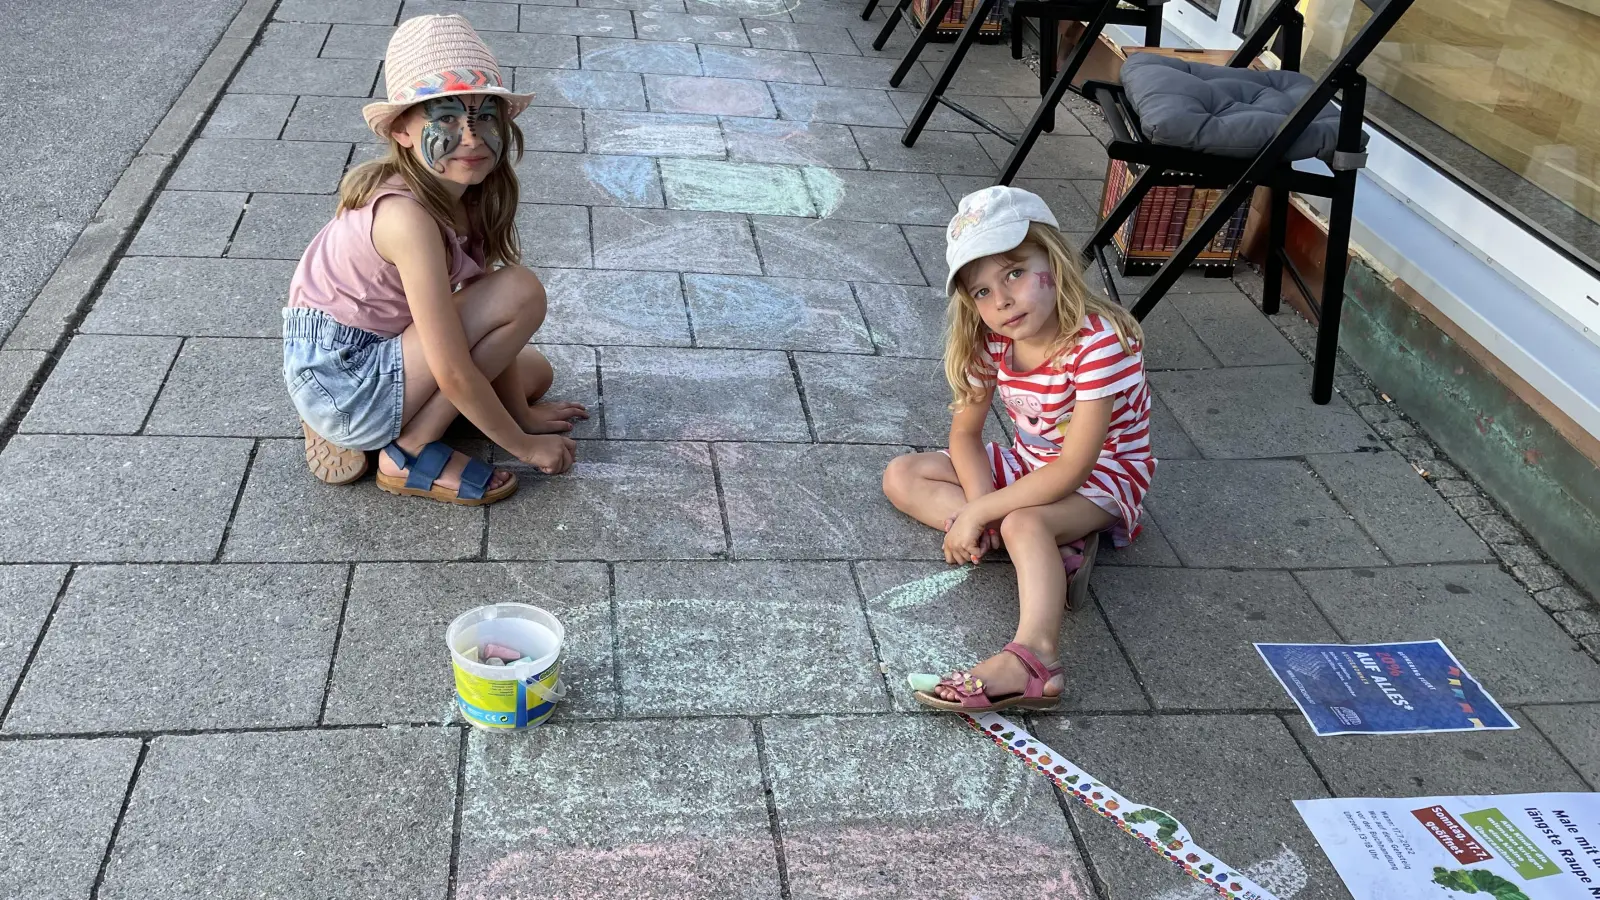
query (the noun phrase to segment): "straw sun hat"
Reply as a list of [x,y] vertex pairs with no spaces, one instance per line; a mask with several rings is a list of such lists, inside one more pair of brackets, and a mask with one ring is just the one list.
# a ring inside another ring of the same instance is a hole
[[465,94],[486,94],[500,97],[507,106],[510,117],[516,118],[528,105],[534,95],[512,92],[504,86],[500,68],[488,47],[464,17],[452,14],[419,16],[402,22],[389,42],[385,62],[385,82],[388,100],[365,105],[363,114],[368,126],[380,137],[387,137],[394,120],[411,105],[436,97]]

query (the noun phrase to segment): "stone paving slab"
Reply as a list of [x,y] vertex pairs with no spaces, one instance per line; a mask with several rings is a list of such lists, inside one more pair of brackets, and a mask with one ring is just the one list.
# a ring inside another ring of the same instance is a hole
[[[995,126],[1014,134],[1021,133],[1028,121],[1020,118],[1014,112],[1003,97],[949,94],[948,99],[983,117]],[[892,100],[908,124],[913,121],[933,83],[931,79],[918,74],[905,78],[897,90],[891,92]],[[924,128],[929,131],[987,133],[986,129],[945,107],[937,105]],[[888,65],[883,79],[876,86],[887,86],[888,74],[896,66],[894,61],[884,60]],[[1052,198],[1046,198],[1048,204]]]
[[[194,338],[187,340],[173,365],[144,429],[149,434],[200,435],[254,437],[286,437],[301,435],[300,418],[286,392],[283,373],[283,345],[281,339],[219,338]],[[228,384],[227,392],[217,391],[218,384]]]
[[[251,53],[253,58],[271,58],[279,61],[316,58],[326,41],[331,29],[331,24],[277,20],[267,23]],[[296,0],[296,4],[304,8],[307,0]]]
[[300,94],[362,97],[370,92],[380,65],[376,59],[343,59],[319,58],[298,60],[294,66],[284,66],[277,59],[252,57],[246,60],[229,84],[229,92],[244,94]]
[[858,558],[869,554],[880,558],[943,559],[937,534],[896,511],[881,494],[881,478],[888,461],[900,451],[892,447],[834,445],[720,444],[714,446],[736,558],[752,559]]
[[77,570],[3,727],[7,733],[60,733],[313,725],[318,721],[347,574],[343,566],[217,566],[93,567]]
[[[286,94],[223,94],[200,132],[202,136],[214,138],[251,138],[272,140],[278,137],[298,100],[295,96]],[[258,53],[267,45],[258,45]]]
[[689,76],[649,75],[644,77],[651,110],[661,112],[775,118],[777,113],[765,84],[759,80]]
[[521,12],[519,30],[526,32],[619,38],[633,38],[635,34],[633,19],[627,11],[568,8],[532,5],[527,5]]
[[889,224],[806,219],[757,215],[754,219],[754,231],[768,275],[827,278],[920,285],[924,280],[911,256],[899,226]]
[[608,438],[624,440],[730,440],[807,441],[812,439],[788,356],[776,351],[677,349],[602,348],[600,366],[607,399],[606,433]]
[[1143,530],[1131,545],[1117,549],[1107,540],[1103,540],[1099,548],[1097,560],[1100,565],[1140,567],[1148,566],[1177,567],[1182,565],[1176,553],[1151,514],[1147,509],[1140,521]]
[[665,159],[660,162],[667,206],[674,209],[715,211],[790,216],[814,216],[817,210],[803,172],[794,167],[704,160],[685,160]]
[[[1224,861],[1240,868],[1267,890],[1297,900],[1348,900],[1349,895],[1290,801],[1327,797],[1325,788],[1279,719],[1262,715],[1166,717],[1076,717],[1069,720],[1042,716],[1032,733],[1132,801],[1161,808],[1184,823],[1196,841]],[[1074,801],[1068,804],[1108,900],[1141,900],[1211,896],[1208,891],[1140,843]]]
[[657,112],[635,112],[598,110],[585,112],[584,118],[587,146],[590,151],[603,154],[690,158],[723,159],[726,155],[726,149],[717,120],[712,116]]
[[[235,439],[18,435],[0,453],[0,519],[9,525],[0,532],[0,562],[130,561],[210,561],[216,552],[248,458],[250,442]],[[182,471],[181,483],[165,476]],[[41,495],[54,498],[50,504],[36,502]]]
[[642,111],[648,107],[641,76],[635,73],[594,71],[554,68],[522,68],[516,70],[515,91],[534,93],[533,105],[591,109],[616,109]]
[[810,54],[758,48],[702,45],[700,49],[700,61],[706,75],[802,84],[823,84],[823,79]]
[[594,206],[661,206],[663,202],[659,173],[654,162],[646,157],[529,151],[518,166],[521,199],[538,203],[579,204]]
[[598,356],[594,347],[542,344],[538,348],[551,364],[555,374],[555,381],[545,396],[548,400],[580,403],[588,409],[591,418],[577,421],[569,435],[575,439],[595,438],[603,435],[603,405],[599,394],[598,377]]
[[468,736],[457,897],[561,898],[579,896],[695,897],[710,900],[770,900],[780,895],[776,852],[769,828],[755,735],[749,722],[733,719],[639,721],[545,726],[521,739],[501,740],[475,732]]
[[121,808],[124,794],[139,755],[140,741],[128,739],[107,739],[93,741],[65,740],[7,742],[0,745],[0,843],[12,864],[0,869],[0,894],[9,897],[89,897]]
[[334,23],[389,25],[394,24],[401,8],[401,0],[282,0],[274,11],[274,19],[281,22]]
[[140,430],[182,342],[179,338],[134,336],[80,335],[72,339],[17,430],[22,433],[134,434]]
[[[883,717],[770,719],[761,722],[784,845],[791,898],[813,900],[850,896],[913,897],[929,900],[995,899],[1021,896],[1092,897],[1095,890],[1048,783],[948,715]],[[984,847],[984,852],[949,854],[951,846]]]
[[825,23],[813,23],[753,22],[748,25],[749,38],[752,46],[763,48],[824,54],[835,54],[854,51],[854,44],[847,29],[841,25]]
[[203,138],[195,140],[167,184],[170,190],[259,191],[318,194],[331,193],[350,153],[350,145],[341,142],[273,141]]
[[1323,453],[1341,453],[1385,448],[1352,408],[1343,404],[1314,405],[1310,397],[1310,366],[1300,364],[1289,366],[1266,366],[1155,374],[1149,380],[1199,449],[1209,458],[1261,458]]
[[1159,396],[1151,394],[1151,441],[1152,451],[1158,460],[1181,459],[1200,459],[1202,455],[1169,409]]
[[698,344],[705,346],[751,349],[817,350],[838,353],[871,353],[874,347],[850,284],[838,281],[711,275],[687,275],[684,279],[685,294]]
[[[992,53],[976,54],[970,52],[959,67],[948,90],[952,94],[1038,98],[1039,92],[1038,75],[1022,61],[1010,59],[1009,53]],[[929,77],[936,77],[943,68],[945,60],[922,57],[917,64],[926,69]],[[908,39],[912,30],[903,23],[897,32],[904,30]]]
[[245,208],[248,194],[237,192],[195,192],[163,191],[156,200],[127,251],[127,255],[219,257],[228,246],[229,237]]
[[782,163],[823,166],[834,169],[859,169],[867,167],[849,127],[840,125],[745,118],[723,118],[722,125],[731,160],[740,161]]
[[883,355],[942,359],[947,302],[940,282],[937,286],[923,288],[858,282],[855,288],[874,343]]
[[[889,88],[889,79],[899,63],[896,59],[853,55],[854,45],[847,42],[842,48],[814,53],[812,58],[825,84],[830,86],[881,89]],[[934,83],[921,68],[914,68],[898,87],[900,91],[925,91]],[[899,98],[900,92],[891,94],[891,99],[907,118],[916,108],[907,108]],[[967,130],[950,128],[942,119],[936,124],[929,123],[936,130]],[[958,121],[967,122],[958,116],[953,116]]]
[[1288,572],[1264,572],[1110,567],[1095,572],[1094,593],[1158,708],[1175,710],[1294,709],[1294,702],[1256,659],[1255,642],[1338,643],[1340,638]]
[[616,578],[618,658],[623,713],[632,716],[662,716],[885,711],[889,707],[866,621],[848,567],[842,563],[775,562],[688,562],[617,565]]
[[[317,55],[325,59],[368,59],[381,60],[385,57],[388,44],[397,29],[392,25],[369,25],[339,24],[331,26],[326,39]],[[487,23],[474,19],[474,26],[481,34]],[[515,9],[513,13],[513,29]]]
[[956,206],[947,200],[938,177],[917,173],[884,173],[860,171],[829,171],[818,168],[807,168],[805,175],[823,215],[845,220],[899,224],[920,224],[944,226],[955,213]]
[[303,439],[261,440],[229,532],[223,558],[231,562],[361,561],[426,559],[447,560],[477,556],[483,540],[483,509],[460,507],[414,498],[400,498],[382,491],[368,478],[340,487],[317,482],[305,465]]
[[254,193],[228,248],[228,257],[285,259],[299,261],[311,241],[334,217],[337,207],[336,199],[327,196],[263,193]]
[[548,298],[547,320],[535,337],[542,342],[650,346],[688,346],[692,339],[679,278],[674,274],[649,272],[593,272],[577,270],[546,270],[542,275]]
[[1236,289],[1215,293],[1173,295],[1170,305],[1194,331],[1224,366],[1300,365],[1304,361],[1299,352],[1255,305]]
[[[517,30],[519,10],[515,4],[499,2],[476,2],[472,0],[405,0],[400,16],[400,21],[427,14],[462,14],[479,30],[494,33],[513,32]],[[501,55],[500,45],[490,43],[497,60],[503,65],[508,63]],[[491,37],[485,35],[485,41],[492,41]],[[552,5],[570,5],[566,4],[547,4]]]
[[[941,674],[967,668],[995,653],[1014,636],[1017,622],[1016,575],[1004,559],[976,566],[952,567],[939,563],[859,562],[855,567],[881,658],[888,670],[884,676],[898,710],[925,711],[912,697],[905,675],[918,672]],[[1064,614],[1059,647],[1066,675],[1061,708],[1068,710],[1142,710],[1150,708],[1140,686],[1100,613],[1092,603]]]
[[296,263],[276,260],[188,259],[153,257],[124,259],[114,271],[80,329],[84,332],[97,333],[196,336],[282,337],[282,310]]
[[530,151],[582,152],[587,147],[583,129],[583,112],[576,109],[552,107],[539,107],[527,109],[519,119],[519,124],[524,131],[525,147]]
[[263,896],[295,900],[331,897],[353,898],[443,897],[447,887],[460,738],[456,732],[431,728],[224,734],[156,738],[151,743],[99,892],[101,898]]
[[660,41],[634,41],[615,38],[586,36],[579,38],[582,69],[591,70],[650,74],[703,75],[695,45]]
[[[595,208],[592,213],[596,267],[615,269],[629,268],[664,271],[721,274],[764,274],[746,218],[723,213],[633,209]],[[766,274],[793,274],[772,270]]]
[[1303,462],[1288,460],[1173,460],[1162,461],[1145,506],[1162,523],[1163,531],[1186,566],[1203,568],[1238,567],[1261,568],[1384,565],[1386,560],[1350,516],[1333,501]]
[[490,508],[486,555],[493,559],[699,559],[723,555],[727,550],[709,451],[704,444],[581,441],[574,469],[562,476],[548,477],[520,468],[523,484],[517,495]]
[[68,569],[62,566],[9,566],[0,566],[0,697],[10,698],[17,681],[56,599]]
[[1145,338],[1142,355],[1148,373],[1168,371],[1217,368],[1219,362],[1172,305],[1158,305],[1140,324]]
[[530,266],[578,268],[587,268],[593,265],[589,210],[585,206],[565,205],[544,205],[520,203],[517,218],[519,238],[523,255],[522,264]]
[[[364,97],[323,97],[303,95],[296,99],[294,109],[282,129],[282,139],[290,141],[321,141],[344,142],[358,145],[358,151],[381,147],[377,137],[366,125],[360,111],[372,99]],[[329,199],[324,201],[332,208],[333,201]]]
[[[947,445],[950,432],[948,406],[950,399],[941,361],[906,358],[797,353],[795,359],[819,441],[836,443],[905,444],[921,447]],[[986,438],[1000,439],[991,422]]]
[[1294,574],[1347,640],[1356,643],[1440,639],[1491,695],[1504,704],[1600,701],[1600,669],[1510,577],[1494,566],[1439,565],[1423,568],[1305,572]]
[[897,128],[904,125],[904,119],[890,100],[886,91],[870,89],[772,83],[770,87],[782,118],[800,121]]
[[462,613],[477,606],[500,602],[531,603],[556,615],[566,631],[561,675],[571,690],[556,709],[560,719],[614,715],[617,706],[609,581],[605,566],[594,563],[549,564],[474,562],[449,564],[421,563],[372,564],[356,566],[332,672],[324,722],[334,724],[447,722],[460,719],[455,708],[452,670],[444,636],[447,626]]
[[739,18],[722,15],[692,15],[655,11],[639,11],[634,14],[634,24],[639,38],[643,40],[680,42],[701,45],[721,45],[744,47],[751,46],[743,24]]
[[1521,720],[1521,730],[1387,735],[1377,742],[1367,735],[1317,736],[1299,715],[1288,718],[1288,724],[1336,796],[1426,796],[1533,793],[1551,791],[1584,791],[1587,787],[1539,731],[1514,710],[1511,716]]
[[907,225],[902,228],[915,259],[923,274],[927,283],[942,292],[948,271],[945,254],[946,241],[943,227]]
[[1481,562],[1493,559],[1488,547],[1422,477],[1397,453],[1389,451],[1370,453],[1307,456],[1307,462],[1391,560],[1398,563],[1455,562]]
[[1600,789],[1600,704],[1581,704],[1565,706],[1544,706],[1526,707],[1519,712],[1539,729],[1587,782],[1590,790]]

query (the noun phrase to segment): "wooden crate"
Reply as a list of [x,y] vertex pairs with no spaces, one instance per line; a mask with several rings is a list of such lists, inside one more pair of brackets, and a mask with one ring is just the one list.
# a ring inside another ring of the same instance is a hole
[[[978,0],[955,0],[934,34],[934,40],[952,41],[957,38],[978,6]],[[996,3],[987,21],[981,26],[979,39],[990,41],[1001,40],[1005,35],[1004,10],[1006,3]],[[935,4],[934,0],[913,0],[911,7],[911,19],[917,30],[924,26]]]
[[[1151,191],[1113,237],[1112,244],[1118,255],[1122,274],[1138,274],[1158,269],[1195,229],[1223,193],[1224,189],[1204,189],[1182,186],[1158,186]],[[1198,256],[1194,265],[1207,269],[1206,274],[1221,277],[1231,273],[1237,257],[1250,205],[1243,203],[1230,220]],[[1112,159],[1109,163],[1100,212],[1101,221],[1127,193],[1140,172],[1139,167],[1131,167],[1123,161]]]

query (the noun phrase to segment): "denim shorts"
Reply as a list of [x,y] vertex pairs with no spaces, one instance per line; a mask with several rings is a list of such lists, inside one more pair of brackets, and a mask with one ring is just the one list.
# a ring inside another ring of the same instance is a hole
[[401,431],[404,403],[404,373],[400,337],[387,338],[365,330],[343,325],[322,311],[305,308],[283,309],[284,375],[291,400],[306,423],[321,436],[339,446],[359,450],[378,450],[393,441]]

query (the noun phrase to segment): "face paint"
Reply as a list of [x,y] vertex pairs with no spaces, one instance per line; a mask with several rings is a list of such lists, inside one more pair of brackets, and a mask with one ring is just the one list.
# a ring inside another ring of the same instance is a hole
[[444,160],[459,148],[464,136],[469,133],[480,142],[497,163],[500,158],[503,144],[500,131],[501,111],[499,98],[467,95],[438,98],[422,102],[422,111],[428,122],[423,129],[419,146],[424,162],[435,172],[444,173]]
[[1051,272],[1045,271],[1036,273],[1038,281],[1039,287],[1043,289],[1052,290],[1056,289],[1056,283]]

